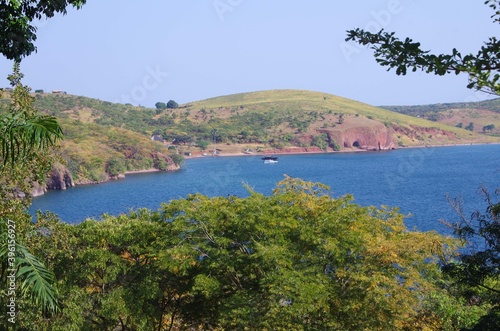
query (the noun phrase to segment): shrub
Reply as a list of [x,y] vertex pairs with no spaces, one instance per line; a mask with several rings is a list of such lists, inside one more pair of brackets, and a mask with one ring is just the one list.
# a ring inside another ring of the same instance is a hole
[[166,106],[168,107],[166,108],[173,109],[177,108],[179,107],[178,103],[173,100],[169,100]]

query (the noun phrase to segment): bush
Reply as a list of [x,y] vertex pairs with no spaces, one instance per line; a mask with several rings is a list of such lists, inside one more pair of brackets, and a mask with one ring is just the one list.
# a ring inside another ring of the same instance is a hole
[[321,149],[326,151],[328,147],[328,137],[325,133],[321,133],[321,134],[315,137],[314,138],[312,144],[314,146],[321,148]]
[[199,140],[197,143],[198,147],[202,150],[208,149],[207,148],[209,144],[209,142],[205,140]]
[[124,157],[112,157],[107,163],[106,167],[106,171],[109,175],[114,176],[125,173],[126,169],[126,166]]
[[182,155],[178,154],[174,154],[172,155],[171,156],[171,157],[174,163],[179,166],[184,162],[184,157]]
[[157,109],[161,109],[162,110],[167,108],[167,104],[166,104],[163,102],[157,102],[155,105],[155,106]]
[[167,108],[172,109],[178,108],[179,107],[178,103],[173,100],[169,100],[167,104]]

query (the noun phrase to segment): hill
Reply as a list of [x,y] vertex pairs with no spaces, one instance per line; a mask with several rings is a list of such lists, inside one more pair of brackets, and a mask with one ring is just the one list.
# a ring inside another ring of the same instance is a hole
[[[137,109],[88,98],[66,95],[45,94],[35,93],[35,107],[42,113],[49,114],[57,117],[62,127],[64,134],[64,139],[61,143],[60,158],[61,163],[54,168],[46,184],[49,189],[61,189],[78,184],[100,183],[112,179],[122,178],[128,172],[151,170],[173,170],[178,169],[183,157],[170,151],[164,146],[152,141],[148,135],[125,128],[119,123],[115,125],[107,124],[100,124],[95,121],[86,120],[92,113],[111,110],[132,113]],[[5,105],[10,97],[10,93],[4,93],[0,103]],[[43,194],[44,187],[38,187],[34,195]]]
[[[296,90],[272,90],[217,97],[185,104],[176,109],[159,110],[112,103],[83,97],[48,94],[37,95],[36,108],[61,118],[74,119],[86,123],[119,127],[146,135],[159,134],[168,141],[173,141],[184,147],[202,142],[202,146],[213,143],[229,145],[259,145],[276,148],[293,146],[298,147],[309,147],[316,136],[322,133],[334,136],[348,131],[354,128],[367,128],[384,126],[395,139],[395,143],[403,146],[434,145],[453,143],[486,142],[495,140],[481,135],[475,135],[465,130],[419,118],[409,116],[325,93]],[[354,148],[350,145],[333,139],[328,143],[340,145],[341,149]],[[436,134],[429,134],[432,130]]]
[[[498,142],[499,138],[475,133],[460,128],[407,115],[325,93],[297,90],[272,90],[223,96],[184,104],[174,109],[154,109],[113,103],[84,97],[61,94],[35,93],[35,106],[39,111],[58,117],[65,133],[65,140],[62,144],[62,159],[77,183],[93,183],[115,178],[128,171],[151,169],[175,169],[182,160],[181,154],[196,155],[215,153],[226,154],[241,153],[248,149],[264,153],[278,153],[392,149],[401,146],[415,146]],[[156,136],[161,142],[150,141],[152,136]]]
[[148,137],[156,134],[182,151],[199,152],[220,149],[226,152],[238,152],[247,148],[253,148],[264,151],[270,149],[276,152],[291,148],[317,148],[325,150],[372,149],[388,149],[397,146],[408,146],[490,142],[493,138],[474,134],[469,131],[440,123],[413,117],[325,93],[296,90],[270,90],[217,97],[185,104],[175,109],[160,110],[112,103],[83,97],[59,94],[37,94],[35,106],[40,110],[60,118],[76,120],[83,124],[117,127],[138,133]]
[[208,99],[183,105],[187,120],[199,126],[204,124],[216,128],[222,142],[227,141],[245,144],[261,144],[266,143],[277,152],[290,146],[301,147],[315,146],[327,150],[387,149],[396,146],[440,145],[445,144],[491,142],[493,138],[475,134],[459,128],[405,115],[325,93],[291,90],[274,90],[237,94]]
[[453,126],[464,127],[468,126],[473,132],[494,134],[495,135],[500,135],[500,98],[478,102],[456,103],[450,103],[410,106],[382,106],[382,108],[411,116],[423,118]]

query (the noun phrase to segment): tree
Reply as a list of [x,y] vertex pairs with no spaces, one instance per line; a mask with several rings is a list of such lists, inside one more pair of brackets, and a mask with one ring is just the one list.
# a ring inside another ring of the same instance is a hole
[[202,150],[206,150],[209,144],[209,142],[205,140],[201,140],[197,141],[197,143],[198,147]]
[[161,114],[161,111],[167,108],[167,104],[166,104],[163,102],[157,102],[155,105],[155,106],[157,110],[157,114],[159,113],[158,111],[159,109]]
[[328,142],[328,137],[326,133],[321,133],[313,138],[312,145],[318,147],[323,150],[326,151],[328,147],[329,143]]
[[[491,37],[476,54],[462,55],[457,49],[453,49],[451,54],[432,54],[428,51],[421,48],[421,44],[409,38],[402,40],[396,37],[394,32],[386,32],[382,30],[377,33],[371,33],[358,28],[347,32],[346,41],[355,41],[362,45],[369,45],[373,49],[376,60],[380,65],[389,67],[389,69],[396,69],[396,75],[406,75],[408,69],[414,72],[420,70],[437,75],[468,73],[469,77],[468,88],[479,90],[496,95],[500,95],[500,41],[495,37]],[[494,11],[492,18],[495,23],[500,23],[499,0],[489,0],[485,1]]]
[[490,125],[483,126],[483,132],[487,132],[487,131],[491,132],[495,127],[495,125],[494,124],[490,124]]
[[178,108],[179,107],[178,103],[173,100],[169,100],[167,104],[167,108],[172,109]]
[[[488,206],[483,214],[477,210],[469,217],[464,214],[461,199],[449,199],[459,217],[459,221],[448,224],[459,238],[468,244],[468,250],[456,260],[444,266],[444,271],[453,277],[461,287],[460,294],[468,301],[476,305],[481,305],[489,308],[489,312],[480,318],[480,322],[471,330],[497,330],[500,323],[500,202],[494,202],[492,197],[484,187],[481,191]],[[498,195],[500,190],[495,191]]]
[[457,124],[456,127],[459,128],[463,128],[463,123],[461,122]]
[[474,124],[475,123],[471,122],[465,127],[465,130],[473,131],[474,129]]
[[62,138],[62,130],[55,117],[42,115],[38,115],[32,106],[34,99],[29,96],[30,89],[20,83],[23,76],[20,72],[19,63],[14,64],[14,73],[8,77],[12,86],[15,87],[12,98],[14,102],[10,105],[8,113],[3,115],[0,119],[0,138],[2,167],[4,167],[10,162],[12,166],[22,163],[28,159],[34,158],[37,153],[54,145],[57,140]]
[[[100,221],[89,220],[76,225],[65,224],[48,215],[41,215],[33,226],[30,241],[32,250],[45,257],[59,280],[63,310],[56,316],[36,319],[41,329],[88,330],[179,330],[183,329],[228,330],[387,330],[388,326],[395,330],[436,329],[447,323],[441,316],[428,309],[449,298],[434,281],[440,277],[439,260],[447,257],[455,245],[454,241],[433,233],[410,232],[404,227],[403,218],[396,210],[360,206],[353,203],[350,196],[331,198],[325,185],[286,177],[269,197],[249,189],[249,197],[209,197],[198,194],[163,204],[158,213],[143,209],[115,217],[107,215]],[[470,325],[467,311],[457,310],[456,304],[450,304],[459,322],[458,327]]]
[[[43,183],[45,176],[52,166],[54,161],[50,154],[51,149],[62,136],[62,130],[54,117],[38,115],[33,107],[34,99],[29,96],[30,89],[21,84],[22,75],[19,68],[19,62],[35,50],[36,28],[32,22],[36,19],[51,18],[56,13],[66,13],[66,7],[70,4],[79,8],[87,1],[83,0],[52,0],[46,1],[24,0],[0,1],[0,53],[10,60],[14,60],[14,73],[8,77],[14,90],[11,96],[12,101],[7,109],[0,109],[0,235],[0,277],[4,284],[8,273],[15,273],[17,289],[15,293],[18,306],[30,301],[43,310],[55,311],[58,307],[56,290],[53,286],[54,281],[53,274],[46,269],[43,263],[22,245],[25,240],[25,231],[31,220],[27,210],[31,200],[31,189],[34,182]],[[3,295],[0,299],[3,307],[7,307],[6,302],[9,298]],[[2,325],[6,329],[12,326]]]
[[[460,216],[461,221],[451,225],[456,235],[469,245],[455,262],[447,264],[442,269],[454,278],[463,295],[471,306],[484,306],[489,310],[471,330],[498,330],[500,322],[500,202],[495,202],[484,188],[487,204],[486,213],[475,212],[470,218],[465,217],[459,203],[451,201]],[[421,44],[408,38],[403,41],[395,37],[395,33],[389,33],[382,31],[375,34],[358,29],[348,31],[346,41],[352,40],[364,45],[370,45],[378,63],[391,69],[395,68],[398,75],[405,75],[408,69],[415,71],[420,70],[438,75],[466,73],[470,76],[467,87],[493,94],[500,95],[500,41],[495,37],[491,37],[476,54],[463,55],[454,48],[451,54],[436,55],[421,49]],[[500,23],[500,0],[486,0],[485,2],[494,12],[492,16],[494,23]],[[472,131],[475,125],[471,122],[465,129]]]
[[66,14],[66,7],[70,5],[80,9],[86,2],[86,0],[50,0],[46,1],[24,0],[13,0],[11,1],[0,1],[0,29],[2,33],[0,37],[0,53],[10,60],[15,60],[19,62],[24,57],[29,55],[36,50],[34,43],[36,40],[36,33],[37,29],[32,22],[37,19],[51,18],[57,13],[61,13]]
[[[29,95],[30,89],[21,83],[22,76],[17,61],[14,66],[13,74],[8,77],[14,89],[11,95],[11,103],[5,108],[0,108],[0,235],[0,278],[5,285],[7,275],[16,275],[16,301],[19,306],[30,302],[41,309],[54,312],[58,308],[57,292],[54,286],[55,279],[52,273],[46,269],[43,263],[26,248],[25,243],[31,219],[27,209],[31,202],[31,191],[35,182],[43,183],[46,175],[53,165],[54,159],[51,155],[51,149],[62,136],[62,130],[55,118],[37,114],[33,107],[34,98]],[[2,307],[6,307],[7,296],[2,296],[0,300]]]
[[110,158],[106,165],[106,173],[112,176],[117,176],[126,172],[126,164],[125,159],[123,156],[119,157],[115,156]]

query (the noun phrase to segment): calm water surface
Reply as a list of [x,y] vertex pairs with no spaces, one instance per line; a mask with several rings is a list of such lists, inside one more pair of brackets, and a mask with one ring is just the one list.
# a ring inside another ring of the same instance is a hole
[[436,230],[443,233],[450,233],[439,221],[444,218],[451,221],[457,219],[446,199],[447,194],[453,197],[461,196],[465,203],[467,214],[477,209],[484,211],[485,205],[477,190],[484,184],[492,193],[499,185],[500,155],[500,145],[467,146],[405,149],[385,152],[342,153],[280,156],[278,164],[263,164],[259,156],[188,159],[182,170],[170,173],[153,173],[128,175],[126,179],[97,185],[81,186],[63,191],[52,191],[45,195],[34,199],[31,210],[51,211],[59,215],[65,222],[76,223],[90,217],[98,218],[104,213],[115,215],[140,207],[158,209],[161,203],[184,197],[191,193],[200,193],[212,196],[226,195],[248,196],[244,183],[248,184],[257,191],[268,195],[285,174],[310,181],[321,182],[331,187],[331,195],[337,197],[346,194],[354,194],[355,202],[363,205],[386,206],[398,206],[402,213],[410,215],[405,220],[407,227],[422,230]]

